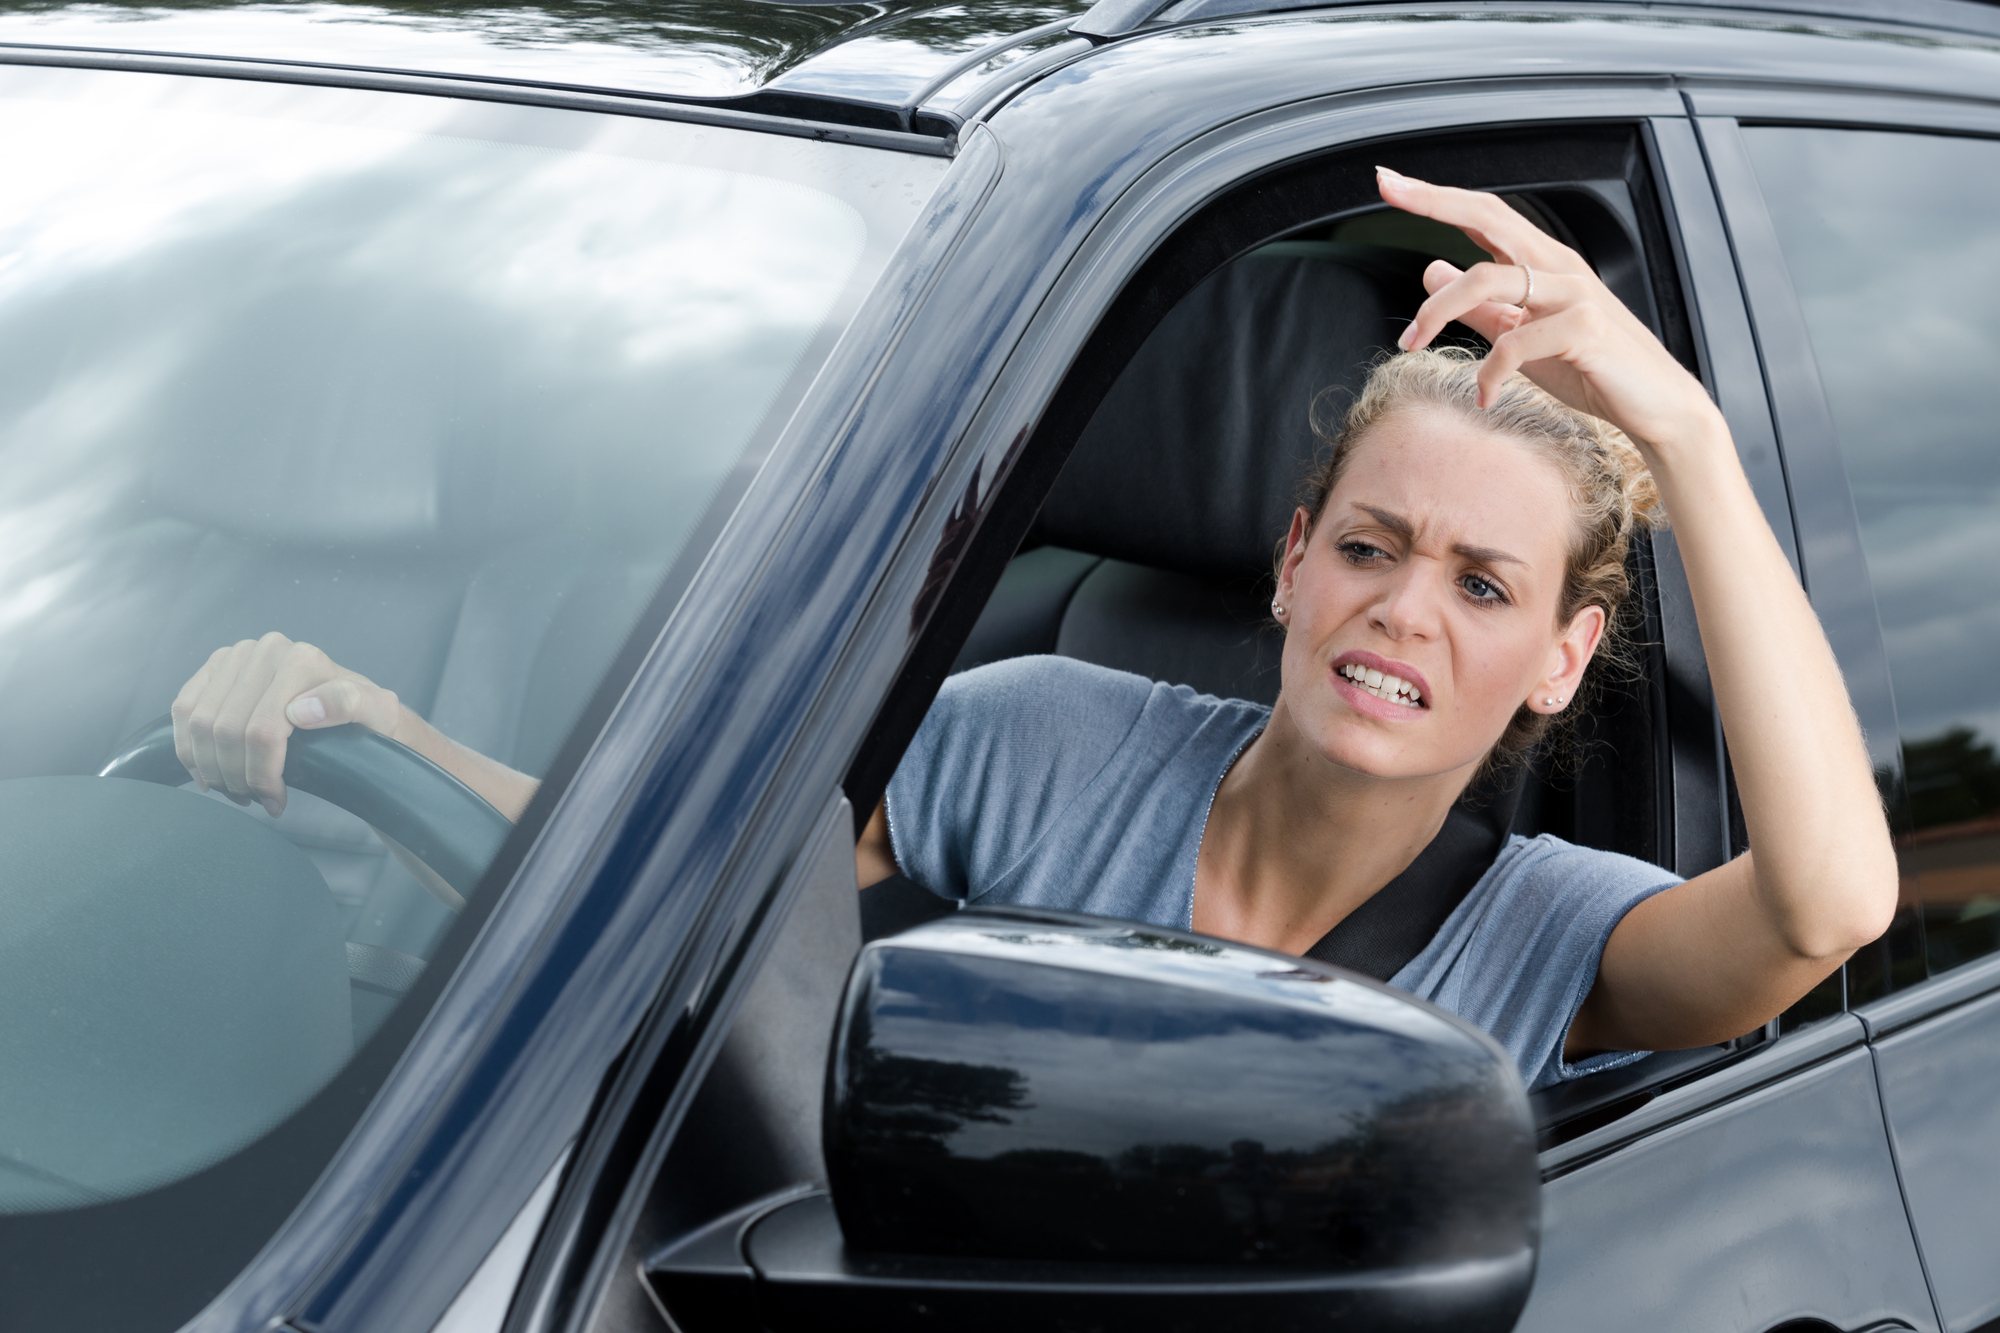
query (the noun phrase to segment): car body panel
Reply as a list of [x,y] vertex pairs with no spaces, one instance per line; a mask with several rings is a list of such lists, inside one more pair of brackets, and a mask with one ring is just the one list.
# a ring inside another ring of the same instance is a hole
[[1544,1189],[1544,1241],[1536,1287],[1519,1324],[1520,1333],[1615,1326],[1621,1329],[1763,1333],[1793,1318],[1816,1318],[1849,1330],[1898,1319],[1917,1329],[1935,1329],[1922,1268],[1907,1228],[1874,1088],[1868,1051],[1854,1049],[1678,1124],[1549,1182]]
[[2000,995],[1988,994],[1881,1040],[1875,1047],[1883,1103],[1888,1116],[1911,1218],[1934,1286],[1941,1318],[1949,1333],[1969,1333],[2000,1316],[2000,1268],[1994,1264],[1995,1238],[2000,1232],[2000,1165],[1987,1148],[2000,1139]]

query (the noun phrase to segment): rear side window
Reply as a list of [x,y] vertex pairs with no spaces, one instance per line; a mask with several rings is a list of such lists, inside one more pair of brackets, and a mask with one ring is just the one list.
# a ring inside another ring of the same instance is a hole
[[1913,828],[1897,840],[1902,867],[1923,905],[1930,969],[1939,972],[2000,948],[2000,420],[1992,403],[2000,350],[2000,141],[1894,132],[1768,127],[1744,131],[1807,323],[1852,490],[1893,680]]

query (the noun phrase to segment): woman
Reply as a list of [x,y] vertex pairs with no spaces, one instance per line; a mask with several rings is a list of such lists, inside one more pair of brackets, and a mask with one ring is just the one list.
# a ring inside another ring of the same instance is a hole
[[[856,849],[863,886],[902,870],[947,896],[1108,911],[1301,954],[1415,860],[1469,781],[1571,705],[1615,618],[1626,540],[1657,497],[1673,515],[1754,852],[1687,882],[1637,861],[1544,838],[1511,840],[1430,945],[1391,980],[1493,1031],[1536,1087],[1660,1050],[1714,1043],[1751,1030],[1788,1006],[1886,928],[1897,900],[1894,859],[1868,759],[1832,653],[1749,489],[1723,419],[1702,389],[1574,254],[1493,197],[1379,173],[1387,203],[1458,227],[1496,259],[1463,272],[1440,260],[1424,275],[1429,298],[1358,402],[1311,507],[1298,510],[1286,541],[1272,613],[1286,631],[1280,696],[1271,710],[1047,657],[999,663],[948,682]],[[535,783],[447,740],[380,688],[276,634],[217,652],[173,705],[181,759],[200,782],[281,807],[284,738],[291,729],[357,721],[423,752],[517,818]],[[1456,319],[1492,342],[1484,361],[1420,350]]]

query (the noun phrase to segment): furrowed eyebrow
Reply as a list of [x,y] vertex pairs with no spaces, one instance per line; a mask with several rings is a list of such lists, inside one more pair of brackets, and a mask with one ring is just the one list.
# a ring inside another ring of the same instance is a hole
[[[1495,548],[1457,544],[1451,549],[1460,557],[1475,563],[1490,565],[1505,564],[1527,565],[1527,561]],[[1386,528],[1407,540],[1414,536],[1414,526],[1405,518],[1393,512],[1370,505],[1358,503],[1354,506],[1369,515]]]
[[1401,537],[1409,538],[1414,536],[1414,527],[1408,520],[1392,512],[1365,504],[1355,504],[1357,508],[1368,514],[1384,526]]
[[1510,563],[1524,565],[1528,562],[1497,549],[1459,544],[1452,548],[1455,554],[1475,563],[1490,565]]

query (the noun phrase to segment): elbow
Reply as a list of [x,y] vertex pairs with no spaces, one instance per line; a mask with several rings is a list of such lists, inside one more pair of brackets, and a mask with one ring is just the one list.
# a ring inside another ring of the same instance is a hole
[[1846,914],[1839,919],[1826,922],[1793,942],[1794,948],[1803,957],[1836,966],[1854,953],[1879,939],[1888,931],[1894,917],[1895,899],[1891,893],[1885,906],[1873,906]]
[[1865,874],[1852,874],[1823,885],[1808,911],[1796,914],[1787,935],[1790,946],[1801,958],[1836,964],[1887,933],[1898,909],[1899,887],[1893,856],[1888,856],[1885,865],[1869,867]]

